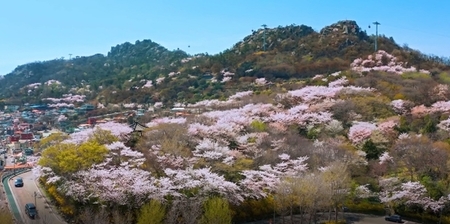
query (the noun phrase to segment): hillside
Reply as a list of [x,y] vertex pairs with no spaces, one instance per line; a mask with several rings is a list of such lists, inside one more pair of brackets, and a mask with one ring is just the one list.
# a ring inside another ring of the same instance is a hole
[[[210,212],[214,217],[223,212],[221,216],[238,223],[271,218],[275,212],[277,216],[297,214],[305,221],[318,218],[324,220],[330,217],[317,217],[317,211],[339,211],[344,205],[354,212],[384,213],[390,212],[420,219],[424,223],[436,223],[442,210],[442,223],[450,223],[449,205],[450,111],[450,76],[445,73],[433,75],[430,71],[409,66],[381,49],[377,53],[353,60],[348,71],[315,76],[300,83],[271,84],[264,78],[255,79],[250,85],[255,91],[241,91],[221,100],[204,100],[188,105],[190,112],[182,116],[161,113],[158,107],[138,119],[147,128],[136,134],[127,124],[108,122],[68,135],[60,133],[42,140],[36,147],[43,149],[41,157],[30,159],[33,164],[38,163],[35,172],[67,219],[74,223],[88,223],[99,216],[107,223],[134,223],[138,220],[148,220],[155,216],[152,210],[166,223],[197,223]],[[98,209],[98,204],[110,206],[103,210]]]
[[[339,211],[344,205],[353,212],[396,213],[418,219],[425,223],[450,223],[450,165],[450,71],[448,61],[422,54],[418,51],[398,46],[392,38],[380,37],[380,50],[373,52],[373,40],[352,21],[342,21],[315,32],[311,27],[294,25],[255,31],[229,49],[217,55],[188,55],[180,51],[170,51],[150,41],[123,44],[115,47],[106,55],[23,65],[3,79],[21,91],[9,94],[9,99],[52,101],[60,107],[65,100],[81,104],[87,101],[98,107],[93,111],[107,110],[109,105],[120,104],[124,108],[143,108],[145,113],[135,120],[147,127],[140,132],[133,132],[129,124],[108,122],[70,134],[60,133],[44,139],[34,146],[41,151],[40,157],[29,157],[29,163],[36,165],[34,172],[67,220],[74,223],[90,223],[94,218],[105,223],[132,223],[159,218],[155,223],[217,223],[204,221],[219,216],[237,223],[299,214],[306,223],[316,219],[320,211],[335,212],[335,222],[340,216]],[[166,111],[160,107],[172,107],[177,102],[187,110],[180,116]],[[266,36],[266,51],[261,43]]]
[[[81,94],[86,96],[87,102],[107,104],[112,103],[149,103],[162,102],[166,105],[182,102],[192,103],[206,99],[217,99],[229,96],[236,91],[249,89],[249,84],[257,78],[263,78],[274,83],[281,83],[291,80],[301,80],[312,77],[317,74],[328,74],[338,71],[348,70],[354,59],[365,57],[373,52],[374,36],[369,36],[353,21],[341,21],[323,28],[318,32],[305,25],[295,25],[255,30],[232,47],[216,55],[189,55],[179,50],[171,51],[150,40],[138,41],[134,44],[126,43],[115,46],[105,55],[99,54],[91,56],[77,57],[69,60],[63,59],[31,63],[19,66],[11,73],[3,77],[0,83],[0,97],[7,103],[41,103],[42,99],[61,97],[65,94]],[[426,56],[415,50],[402,48],[391,38],[379,36],[379,48],[395,56],[400,60],[421,69],[432,70],[436,72],[448,69],[449,63],[439,58]],[[263,51],[263,41],[266,35],[266,51]],[[51,85],[45,83],[51,80]]]

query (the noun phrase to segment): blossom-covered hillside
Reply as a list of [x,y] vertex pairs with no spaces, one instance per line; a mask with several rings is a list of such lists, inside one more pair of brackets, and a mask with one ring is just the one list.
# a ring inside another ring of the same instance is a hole
[[[357,60],[351,65],[354,70],[318,75],[305,83],[295,83],[287,89],[287,85],[276,85],[260,78],[254,83],[267,89],[238,92],[223,100],[203,100],[185,106],[202,112],[183,117],[167,116],[154,118],[145,122],[147,128],[141,133],[133,133],[127,124],[107,123],[69,135],[51,139],[52,144],[44,148],[34,171],[68,218],[80,223],[88,216],[106,215],[106,219],[116,223],[144,220],[148,214],[144,208],[137,215],[132,211],[149,206],[163,206],[160,212],[165,223],[196,223],[212,211],[232,210],[233,218],[237,223],[272,216],[274,207],[278,215],[301,213],[306,219],[319,211],[339,209],[344,205],[361,210],[373,203],[372,207],[407,214],[420,212],[431,218],[445,210],[449,199],[448,182],[450,142],[448,113],[450,106],[448,86],[445,82],[446,76],[434,77],[427,71],[404,66],[393,56],[382,50],[365,60]],[[422,100],[411,88],[434,97]],[[218,198],[227,206],[213,205],[207,202]],[[98,213],[99,205],[104,205],[104,213]]]

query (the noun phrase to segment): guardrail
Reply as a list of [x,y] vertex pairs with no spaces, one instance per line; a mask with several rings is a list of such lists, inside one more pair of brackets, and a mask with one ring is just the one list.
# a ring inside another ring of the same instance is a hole
[[23,173],[28,171],[32,169],[29,167],[22,167],[24,168],[9,169],[3,172],[1,176],[1,182],[2,184],[4,180],[9,177]]
[[15,223],[22,223],[22,217],[21,217],[18,209],[16,203],[13,198],[11,198],[12,193],[11,190],[8,185],[7,180],[12,177],[27,172],[31,170],[31,168],[27,167],[23,167],[25,168],[18,168],[13,170],[9,170],[2,172],[0,179],[1,179],[1,183],[3,187],[3,196],[8,203],[10,211],[14,217]]

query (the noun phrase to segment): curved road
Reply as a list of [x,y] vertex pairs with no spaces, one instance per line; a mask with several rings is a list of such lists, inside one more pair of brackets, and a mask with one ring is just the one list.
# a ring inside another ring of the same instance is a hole
[[[22,221],[18,223],[31,224],[66,224],[66,222],[57,214],[53,212],[53,209],[47,201],[45,197],[42,197],[42,194],[35,181],[34,175],[30,172],[23,173],[17,176],[12,177],[9,180],[9,186],[12,192],[13,197],[17,208],[13,208],[15,203],[10,204],[12,208],[13,212],[17,214],[17,209]],[[25,213],[24,209],[25,203],[35,203],[38,212],[38,216],[34,219],[30,219]],[[14,187],[14,179],[18,177],[22,177],[24,182],[24,187]]]
[[[394,224],[394,222],[385,221],[385,216],[365,214],[345,212],[344,217],[346,221],[346,224]],[[270,223],[275,224],[279,224],[290,223],[290,217],[285,216],[283,221],[282,217],[276,217],[275,221],[270,220],[264,220],[253,222],[247,222],[244,224],[266,224]],[[328,220],[328,214],[319,213],[318,220],[322,220],[318,223],[322,223]],[[301,216],[297,215],[294,215],[294,223],[301,223]],[[402,224],[418,224],[420,223],[404,220]],[[339,219],[343,219],[343,215],[341,212],[339,215]],[[308,223],[308,221],[303,218],[303,223]]]
[[[384,220],[385,216],[371,215],[366,214],[350,213],[346,213],[345,217],[348,224],[381,224],[386,223],[384,224],[395,223],[393,222],[389,222]],[[403,220],[403,224],[419,224],[416,222],[404,220]]]

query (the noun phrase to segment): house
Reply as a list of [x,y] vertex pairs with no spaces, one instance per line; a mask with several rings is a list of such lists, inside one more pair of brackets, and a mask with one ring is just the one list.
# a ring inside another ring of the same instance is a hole
[[94,125],[97,123],[97,119],[93,117],[89,117],[87,123],[93,126]]
[[36,105],[31,105],[30,108],[32,110],[42,111],[43,110],[47,110],[49,109],[48,105],[44,104],[40,104]]
[[19,137],[19,141],[31,141],[35,138],[34,137],[33,133],[21,133]]
[[95,107],[93,105],[89,104],[85,104],[78,109],[86,111],[91,111],[95,109]]

